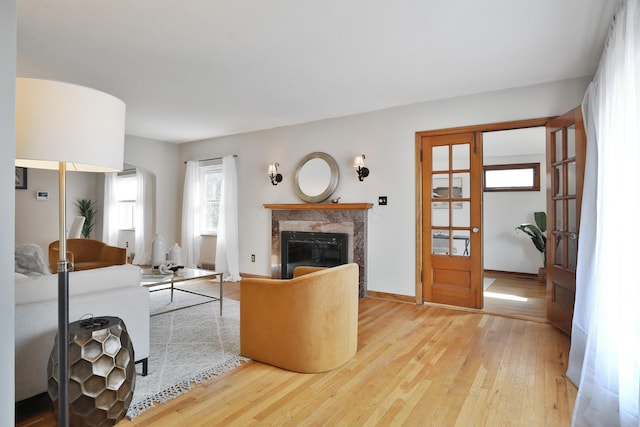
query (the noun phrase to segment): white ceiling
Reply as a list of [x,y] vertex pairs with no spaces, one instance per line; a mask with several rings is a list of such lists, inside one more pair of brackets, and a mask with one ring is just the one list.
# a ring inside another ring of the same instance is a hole
[[589,75],[594,73],[617,0],[457,0],[107,0],[18,0],[18,76],[54,79],[89,86],[117,96],[127,104],[127,134],[174,142],[184,142],[377,110],[400,105]]

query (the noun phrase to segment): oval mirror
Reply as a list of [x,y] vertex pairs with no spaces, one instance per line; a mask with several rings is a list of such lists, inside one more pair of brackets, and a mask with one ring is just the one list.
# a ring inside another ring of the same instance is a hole
[[337,187],[339,175],[339,171],[337,163],[333,157],[326,153],[322,152],[313,152],[304,157],[300,162],[297,167],[295,175],[295,190],[298,196],[304,201],[310,203],[319,203],[324,201],[331,196]]

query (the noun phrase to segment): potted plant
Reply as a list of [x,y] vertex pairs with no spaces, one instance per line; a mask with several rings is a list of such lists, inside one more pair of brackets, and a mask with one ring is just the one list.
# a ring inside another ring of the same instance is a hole
[[93,229],[95,225],[96,207],[96,201],[89,199],[79,199],[74,203],[78,208],[80,215],[85,216],[85,221],[83,225],[82,232],[82,237],[89,238],[90,233]]
[[528,235],[536,248],[541,253],[543,264],[544,265],[538,269],[538,281],[543,283],[546,282],[546,242],[547,240],[545,235],[547,226],[546,224],[547,220],[545,212],[534,212],[534,216],[535,224],[528,223],[524,223],[517,226],[516,229]]

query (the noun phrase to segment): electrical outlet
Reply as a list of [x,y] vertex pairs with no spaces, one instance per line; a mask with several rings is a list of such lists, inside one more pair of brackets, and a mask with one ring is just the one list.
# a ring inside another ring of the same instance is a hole
[[255,254],[252,254],[251,257],[251,262],[255,262]]
[[379,196],[378,201],[378,205],[387,205],[387,196]]
[[129,243],[128,240],[125,244],[125,247],[128,248],[129,247]]

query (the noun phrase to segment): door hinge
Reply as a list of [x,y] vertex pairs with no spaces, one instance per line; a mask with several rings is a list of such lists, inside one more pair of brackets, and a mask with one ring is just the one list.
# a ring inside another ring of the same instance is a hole
[[423,283],[424,283],[424,273],[422,270],[420,273],[420,282]]
[[423,151],[421,148],[420,153],[420,162],[424,161],[423,160]]

